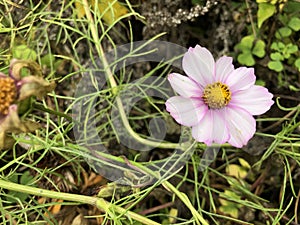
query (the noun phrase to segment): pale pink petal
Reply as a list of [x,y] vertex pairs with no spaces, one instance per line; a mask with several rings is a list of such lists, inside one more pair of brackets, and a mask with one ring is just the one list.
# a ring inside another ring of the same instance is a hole
[[213,118],[213,125],[212,123],[213,129],[213,135],[212,133],[213,138],[213,142],[217,143],[218,144],[223,144],[228,141],[229,137],[229,133],[226,124],[225,111],[224,113],[225,108],[218,110],[212,110]]
[[187,126],[193,126],[197,124],[202,118],[208,110],[208,108],[203,102],[201,98],[198,99],[186,98],[179,96],[174,96],[167,100],[165,104],[166,104],[166,109],[176,121],[180,124]]
[[227,107],[225,108],[226,114],[225,112],[226,117],[225,118],[226,122],[230,135],[229,141],[228,141],[232,146],[240,148],[244,145],[246,145],[250,138],[254,135],[256,128],[256,122],[252,115],[246,111],[241,108],[237,107]]
[[235,69],[233,72],[228,75],[226,80],[225,83],[226,84],[228,85],[231,92],[232,93],[239,90],[244,90],[254,85],[256,79],[253,68],[242,67]]
[[273,95],[265,88],[260,86],[254,85],[248,89],[241,91],[236,92],[233,94],[231,99],[229,105],[234,107],[236,106],[240,107],[244,109],[253,115],[260,115],[264,113],[270,109],[274,102],[272,99]]
[[234,71],[234,67],[232,63],[232,57],[222,56],[224,57],[219,58],[216,63],[216,71],[215,80],[220,82],[224,83],[228,75]]
[[215,69],[215,62],[213,57],[211,53],[205,48],[201,47],[197,44],[195,48],[189,48],[188,52],[184,54],[182,66],[185,72],[188,76],[197,82],[204,88],[206,85],[211,83],[214,81]]
[[202,92],[200,86],[194,81],[190,78],[186,76],[181,75],[177,73],[171,73],[170,75],[169,73],[168,79],[173,89],[180,95],[187,98],[190,97],[198,97],[202,95]]
[[192,135],[196,140],[200,142],[204,142],[205,144],[210,145],[213,143],[219,144],[223,144],[228,141],[229,137],[229,133],[227,128],[226,125],[223,109],[219,110],[210,110],[208,111],[200,122],[200,123],[193,127],[192,128]]
[[211,126],[212,124],[212,118],[213,118],[211,110],[209,110],[202,119],[200,123],[195,126],[192,127],[192,134],[193,138],[199,142],[204,142],[207,146],[211,145],[213,141],[212,138],[213,126]]

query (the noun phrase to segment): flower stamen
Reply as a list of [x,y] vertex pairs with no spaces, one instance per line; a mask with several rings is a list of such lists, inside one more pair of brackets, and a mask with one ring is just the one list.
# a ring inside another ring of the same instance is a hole
[[210,84],[205,87],[202,98],[203,98],[204,102],[208,105],[210,109],[220,109],[224,107],[228,104],[231,99],[231,93],[228,86],[220,82],[215,82],[217,83]]
[[12,78],[8,77],[0,77],[0,114],[5,115],[9,114],[8,113],[9,106],[16,100],[17,92],[15,84],[15,82]]

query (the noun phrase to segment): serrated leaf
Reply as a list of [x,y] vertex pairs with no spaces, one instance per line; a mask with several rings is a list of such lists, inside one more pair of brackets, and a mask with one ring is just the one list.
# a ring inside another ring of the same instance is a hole
[[265,56],[265,45],[264,41],[260,40],[256,40],[258,41],[255,43],[254,49],[253,47],[252,53],[258,57],[262,58],[263,57]]
[[299,31],[300,29],[300,19],[296,17],[292,17],[288,24],[289,27],[295,31]]
[[281,72],[283,70],[283,66],[281,62],[279,61],[270,61],[268,64],[268,68],[277,72]]
[[275,37],[278,39],[280,39],[284,37],[288,37],[292,34],[292,30],[288,27],[283,27],[279,29],[278,30],[275,34]]
[[239,54],[237,60],[238,58],[238,62],[241,64],[248,66],[253,66],[255,63],[255,61],[251,53],[252,52],[246,52]]
[[260,3],[258,6],[257,18],[258,22],[258,28],[261,28],[262,25],[264,21],[265,21],[269,18],[274,15],[276,9],[275,5],[273,5],[269,3]]
[[276,53],[272,53],[270,54],[270,58],[275,61],[280,61],[284,60],[284,58],[281,53],[277,52]]

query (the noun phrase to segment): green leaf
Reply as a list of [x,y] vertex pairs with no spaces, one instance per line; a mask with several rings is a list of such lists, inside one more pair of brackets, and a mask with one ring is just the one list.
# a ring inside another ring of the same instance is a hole
[[255,56],[256,54],[256,56],[261,58],[265,56],[265,45],[264,41],[260,40],[256,40],[258,41],[256,42],[254,47],[252,51]]
[[242,167],[249,170],[251,167],[249,163],[245,160],[242,158],[238,158],[239,163],[243,166]]
[[228,174],[230,176],[237,177],[235,178],[240,178],[244,179],[247,176],[248,170],[244,168],[241,166],[234,164],[228,164],[230,165],[226,166],[226,174]]
[[243,37],[241,41],[237,46],[237,48],[243,51],[248,51],[246,50],[250,51],[252,48],[254,40],[254,36],[253,35],[249,35],[244,37]]
[[48,54],[44,56],[41,58],[41,64],[46,66],[50,68],[53,63],[55,60],[55,58],[53,54]]
[[275,37],[278,39],[280,39],[284,37],[288,37],[292,34],[292,30],[288,27],[283,27],[279,29],[278,30],[275,34]]
[[[30,173],[29,171],[25,171],[21,176],[20,175],[14,174],[9,180],[15,183],[19,183],[18,181],[19,179],[19,175],[20,177],[20,183],[24,185],[28,185],[32,184],[32,183],[35,179]],[[24,202],[29,196],[29,194],[25,193],[12,191],[8,191],[8,195],[6,196],[6,200],[14,203],[18,203],[18,200],[22,202]]]
[[257,18],[258,20],[258,28],[260,28],[262,26],[263,22],[267,20],[269,18],[274,15],[276,9],[275,5],[273,5],[269,3],[260,3],[258,6]]
[[31,173],[29,171],[25,171],[21,176],[20,181],[21,184],[27,185],[31,183],[35,180],[33,176],[29,174]]
[[289,27],[295,31],[299,31],[300,29],[300,19],[296,17],[292,17],[288,24]]
[[298,50],[298,46],[291,43],[290,43],[286,45],[286,51],[291,54],[296,53]]
[[204,1],[202,0],[192,0],[192,4],[195,5],[202,5],[200,6],[204,5]]
[[255,84],[261,86],[266,86],[266,82],[263,80],[259,79],[257,80],[256,80]]
[[252,52],[246,52],[239,54],[237,60],[238,58],[238,62],[241,64],[248,66],[253,66],[255,63],[255,61],[251,53]]
[[256,0],[257,3],[267,3],[276,4],[278,0]]
[[276,53],[272,53],[270,54],[270,58],[275,61],[280,61],[284,60],[284,58],[281,53],[277,52]]
[[298,68],[299,73],[300,71],[300,58],[298,58],[294,63],[294,64],[296,67],[297,68]]
[[300,91],[300,88],[298,88],[293,85],[289,85],[289,89],[292,91],[296,92]]
[[222,213],[227,214],[234,218],[238,218],[238,208],[232,205],[227,205],[229,206],[220,206],[219,209]]
[[37,59],[37,55],[35,51],[29,48],[25,45],[20,45],[13,47],[12,52],[12,54],[13,58],[26,60],[30,60],[35,61]]
[[277,72],[281,72],[283,70],[283,66],[281,62],[279,61],[270,61],[268,64],[268,68]]
[[286,46],[281,42],[273,42],[271,45],[271,49],[274,50],[275,50],[280,52],[284,50]]

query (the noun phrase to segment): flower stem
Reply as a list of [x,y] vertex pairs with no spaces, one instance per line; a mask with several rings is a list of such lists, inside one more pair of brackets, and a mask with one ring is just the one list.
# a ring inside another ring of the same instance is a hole
[[104,69],[106,72],[106,76],[109,83],[112,89],[113,94],[116,95],[116,101],[119,112],[124,126],[130,135],[139,142],[149,146],[162,148],[169,149],[175,149],[180,147],[178,143],[168,143],[166,142],[158,143],[154,141],[148,140],[141,137],[132,129],[126,116],[122,101],[118,95],[118,85],[115,80],[112,72],[110,68],[100,41],[99,38],[94,20],[89,9],[87,0],[83,0],[83,3],[85,12],[87,19],[90,23],[91,34],[95,42],[95,46],[97,50],[99,56],[102,62]]
[[144,224],[151,225],[160,225],[158,223],[138,214],[125,209],[119,206],[114,205],[106,201],[102,198],[95,197],[68,193],[52,191],[47,190],[29,186],[18,184],[0,179],[0,187],[6,189],[17,192],[27,193],[32,195],[45,197],[64,200],[67,201],[77,202],[85,204],[89,204],[95,206],[99,209],[104,211],[109,214],[112,212],[116,212],[122,215],[128,216],[128,217]]
[[171,191],[187,206],[191,212],[198,225],[209,225],[208,223],[199,213],[194,207],[190,201],[188,197],[185,193],[181,192],[169,182],[168,181],[164,181],[162,184],[166,189]]
[[[100,41],[98,35],[94,21],[88,6],[88,0],[83,0],[84,9],[87,19],[90,23],[91,34],[95,42],[96,48],[103,65],[104,69],[106,72],[106,76],[109,83],[116,97],[117,106],[124,126],[132,137],[138,141],[146,145],[155,147],[171,149],[175,149],[181,146],[177,143],[158,143],[154,141],[148,140],[141,137],[132,129],[127,119],[125,111],[122,102],[120,98],[117,94],[118,90],[118,86],[115,80],[112,72],[109,66],[109,64],[106,58]],[[192,205],[187,196],[183,193],[179,191],[172,185],[169,182],[165,181],[162,184],[178,196],[183,202],[191,211],[196,220],[197,223],[200,224],[200,222],[204,225],[208,225],[208,224]]]

